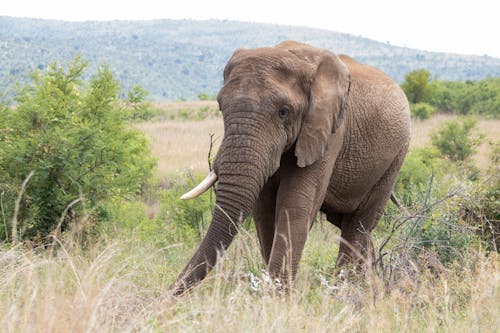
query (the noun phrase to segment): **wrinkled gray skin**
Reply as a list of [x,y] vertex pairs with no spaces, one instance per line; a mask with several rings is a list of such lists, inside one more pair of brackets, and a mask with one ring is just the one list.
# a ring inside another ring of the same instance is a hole
[[272,48],[240,49],[235,52],[224,69],[224,85],[217,97],[223,115],[225,134],[213,166],[219,178],[216,194],[216,207],[211,224],[204,239],[172,288],[173,294],[181,294],[203,279],[215,264],[218,256],[230,245],[243,219],[252,211],[261,247],[262,255],[271,276],[279,278],[288,286],[294,279],[305,242],[316,213],[320,210],[326,214],[328,220],[341,229],[341,240],[337,265],[352,263],[359,266],[366,265],[373,250],[369,232],[375,227],[390,195],[397,175],[406,153],[410,137],[410,119],[407,99],[397,84],[381,71],[359,63],[347,56],[337,56],[329,51],[290,41]]

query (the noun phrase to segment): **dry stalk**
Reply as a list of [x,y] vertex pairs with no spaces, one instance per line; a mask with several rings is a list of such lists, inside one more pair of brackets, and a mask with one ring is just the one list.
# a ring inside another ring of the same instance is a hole
[[18,196],[15,202],[14,211],[11,224],[12,230],[12,242],[14,245],[19,241],[18,236],[18,231],[17,229],[19,208],[23,193],[24,193],[27,185],[29,181],[34,174],[34,170],[32,170],[24,180],[21,186],[21,188],[18,194]]
[[59,231],[61,228],[66,216],[67,212],[76,204],[84,200],[84,199],[81,193],[80,192],[80,197],[72,201],[72,202],[68,204],[61,215],[59,222],[55,229],[51,232],[51,236],[53,239],[52,247],[54,247],[56,243],[57,235]]

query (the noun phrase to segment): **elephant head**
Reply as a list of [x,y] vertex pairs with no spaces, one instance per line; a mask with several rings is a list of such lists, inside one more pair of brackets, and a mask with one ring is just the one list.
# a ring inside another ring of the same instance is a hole
[[293,42],[285,42],[273,48],[240,49],[235,52],[224,69],[224,84],[218,95],[218,101],[224,122],[224,137],[216,157],[213,171],[201,185],[185,195],[184,199],[198,195],[218,181],[215,207],[211,224],[201,244],[173,286],[174,292],[180,294],[202,280],[215,264],[218,256],[230,245],[242,221],[252,210],[265,183],[278,171],[283,154],[293,154],[299,168],[305,168],[315,163],[325,152],[331,136],[342,123],[350,84],[350,74],[345,64],[334,53]]

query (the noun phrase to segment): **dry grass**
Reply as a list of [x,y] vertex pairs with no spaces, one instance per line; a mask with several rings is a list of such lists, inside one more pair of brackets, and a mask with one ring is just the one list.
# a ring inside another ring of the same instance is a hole
[[150,138],[154,156],[158,157],[158,170],[161,177],[167,176],[189,170],[198,173],[204,173],[208,172],[208,153],[210,145],[210,134],[214,134],[214,153],[223,137],[223,125],[221,119],[208,119],[201,121],[175,121],[147,122],[136,125],[138,128],[146,133]]
[[308,243],[295,290],[289,295],[282,295],[268,284],[253,290],[247,279],[249,272],[258,272],[262,265],[254,235],[243,234],[238,237],[224,261],[209,278],[188,295],[180,298],[171,298],[168,294],[168,285],[181,267],[170,267],[166,258],[172,249],[154,250],[128,240],[117,240],[111,245],[97,245],[85,252],[76,247],[60,250],[55,256],[45,251],[38,253],[20,247],[0,250],[0,326],[2,332],[110,332],[121,331],[162,332],[416,332],[497,332],[500,327],[498,312],[500,281],[497,255],[473,254],[458,267],[450,269],[437,276],[425,271],[415,280],[403,280],[389,292],[384,291],[381,281],[375,278],[366,283],[339,280],[322,266],[318,269],[317,256],[328,258],[336,249],[332,242],[333,232],[315,228]]
[[190,109],[197,109],[205,107],[213,108],[217,109],[218,105],[217,101],[212,101],[182,101],[162,102],[158,102],[153,104],[153,106],[162,110],[168,113],[169,112],[175,113],[181,110]]

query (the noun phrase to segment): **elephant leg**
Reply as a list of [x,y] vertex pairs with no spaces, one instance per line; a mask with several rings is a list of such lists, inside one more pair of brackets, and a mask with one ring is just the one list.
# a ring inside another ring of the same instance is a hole
[[280,175],[280,183],[277,195],[275,217],[275,228],[274,239],[268,267],[270,275],[280,279],[287,288],[293,281],[297,272],[302,252],[312,223],[324,199],[335,159],[321,161],[306,168],[300,168],[294,165],[283,171]]
[[268,265],[272,247],[275,230],[275,212],[278,184],[275,178],[271,178],[265,185],[262,190],[256,203],[253,213],[253,217],[261,249],[261,253],[266,266]]
[[273,243],[268,266],[270,275],[280,279],[287,288],[295,278],[304,246],[312,223],[324,200],[332,172],[343,142],[345,126],[341,125],[330,138],[327,150],[321,158],[307,167],[297,167],[297,157],[291,153],[282,157],[281,166],[279,172],[279,186],[276,197],[275,220],[275,229]]
[[348,264],[352,264],[356,267],[368,267],[370,264],[374,254],[373,245],[371,239],[371,229],[369,229],[364,225],[375,224],[379,217],[373,215],[379,215],[371,211],[360,210],[352,214],[347,214],[343,216],[341,230],[341,239],[337,261],[337,266],[344,266]]
[[388,169],[367,195],[357,210],[350,214],[346,214],[342,217],[341,224],[341,240],[337,262],[337,266],[340,266],[351,263],[358,267],[366,267],[370,266],[374,257],[374,251],[371,239],[371,232],[378,222],[389,199],[400,168],[406,153],[406,146],[396,157]]

